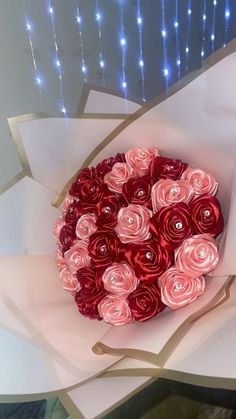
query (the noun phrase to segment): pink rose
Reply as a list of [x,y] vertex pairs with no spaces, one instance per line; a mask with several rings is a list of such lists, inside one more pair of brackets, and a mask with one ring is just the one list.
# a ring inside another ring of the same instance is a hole
[[64,254],[66,262],[66,265],[72,274],[75,274],[80,268],[84,267],[88,267],[90,264],[91,259],[88,253],[88,249],[87,248],[88,244],[85,240],[80,240],[75,244],[67,251]]
[[123,296],[127,295],[135,290],[138,284],[138,279],[136,278],[134,270],[126,262],[122,262],[120,263],[114,263],[106,269],[102,277],[102,280],[104,284],[104,288],[111,293],[118,295]]
[[118,222],[115,228],[115,230],[122,243],[131,243],[140,242],[148,239],[152,236],[149,231],[149,220],[152,215],[152,213],[147,207],[139,205],[131,204],[126,207],[120,209],[118,213],[117,218]]
[[62,285],[62,287],[66,290],[71,291],[69,292],[79,291],[80,287],[81,288],[76,276],[72,275],[70,271],[65,267],[64,267],[60,273],[60,277]]
[[74,197],[70,195],[67,195],[63,202],[62,209],[63,212],[66,213],[69,206],[74,203],[74,201],[80,202],[79,201],[79,199]]
[[54,237],[56,241],[59,241],[60,232],[62,228],[65,224],[65,222],[62,216],[59,216],[55,222],[53,228],[52,232],[53,236]]
[[217,191],[218,185],[218,184],[213,177],[213,176],[207,173],[200,169],[194,169],[190,167],[188,167],[184,172],[181,177],[181,179],[187,180],[191,185],[196,195],[208,194],[209,195],[215,195]]
[[92,213],[89,213],[82,215],[79,219],[76,226],[76,236],[81,239],[84,240],[88,239],[90,235],[94,233],[97,229],[96,224],[96,215]]
[[59,270],[62,270],[65,266],[65,260],[62,253],[60,249],[57,249],[56,254],[56,265]]
[[158,280],[158,284],[161,290],[161,299],[164,304],[169,307],[173,310],[180,308],[194,301],[199,295],[203,294],[205,287],[205,280],[203,276],[200,276],[196,278],[192,278],[184,273],[179,271],[174,267],[170,267]]
[[125,298],[117,296],[109,295],[104,297],[102,301],[98,304],[98,311],[100,315],[106,322],[116,326],[119,326],[130,323],[133,321],[132,315],[128,304]]
[[206,274],[213,270],[216,266],[219,260],[219,252],[215,240],[208,234],[204,234],[200,235],[195,235],[190,238],[185,240],[180,247],[176,250],[175,255],[176,267],[178,271],[183,272],[192,278],[197,278],[201,275]]
[[126,162],[135,172],[137,175],[142,176],[146,174],[148,170],[150,164],[153,158],[159,155],[159,151],[157,148],[153,147],[148,149],[144,148],[136,148],[132,149],[125,153]]
[[154,213],[158,212],[162,207],[168,206],[176,203],[183,202],[187,203],[193,198],[194,192],[189,182],[185,180],[178,180],[174,181],[170,179],[162,179],[153,185],[151,195],[153,210]]
[[104,176],[104,181],[108,186],[109,190],[114,192],[121,193],[123,185],[132,177],[136,175],[135,174],[134,170],[125,163],[115,163],[111,171]]

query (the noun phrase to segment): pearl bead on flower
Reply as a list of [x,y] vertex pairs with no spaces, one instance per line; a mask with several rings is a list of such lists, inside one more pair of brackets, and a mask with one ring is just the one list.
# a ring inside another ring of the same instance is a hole
[[100,246],[100,253],[103,254],[104,254],[106,250],[106,246],[105,245],[101,245],[103,246]]
[[80,260],[80,256],[79,255],[75,257],[75,263],[78,263]]
[[177,291],[178,290],[182,288],[182,285],[178,282],[177,282],[174,287]]
[[175,187],[173,188],[171,188],[170,192],[172,193],[170,194],[174,194],[173,195],[178,193],[179,191],[179,189]]
[[204,210],[203,214],[204,214],[205,217],[209,217],[210,215],[210,211],[208,210]]
[[148,251],[146,254],[146,258],[148,259],[152,259],[152,255],[153,257],[152,252]]
[[199,257],[202,259],[205,258],[206,254],[207,253],[203,250],[202,249],[199,253]]
[[183,226],[181,222],[177,222],[175,225],[176,229],[178,229],[178,230],[182,228]]
[[111,277],[111,283],[114,284],[116,283],[116,278],[115,277]]
[[120,309],[117,307],[114,308],[114,313],[117,315],[121,314],[120,313]]
[[142,190],[140,190],[137,195],[140,197],[144,195],[144,191]]
[[144,152],[140,152],[138,153],[139,157],[145,157],[146,153]]
[[107,208],[106,206],[103,210],[104,213],[109,213],[111,210],[111,208],[107,206]]
[[170,171],[174,168],[173,167],[172,165],[168,165],[167,168],[168,171]]

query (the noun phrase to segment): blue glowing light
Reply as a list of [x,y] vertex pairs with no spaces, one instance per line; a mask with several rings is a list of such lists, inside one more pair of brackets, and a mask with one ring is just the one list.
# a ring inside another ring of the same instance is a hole
[[81,23],[81,18],[78,14],[76,17],[77,23]]
[[217,0],[214,0],[213,3],[215,7],[217,4]]
[[166,38],[167,35],[166,30],[162,30],[161,33],[163,38]]
[[127,85],[126,81],[123,81],[122,83],[122,87],[125,88],[127,87]]
[[99,60],[101,61],[99,63],[101,68],[104,68],[105,64],[103,60]]
[[87,66],[83,65],[81,67],[82,72],[85,73],[86,73],[86,67]]
[[204,57],[205,53],[203,49],[201,52],[201,57]]
[[28,21],[26,24],[26,29],[29,31],[31,31],[32,27],[30,23]]
[[227,20],[230,16],[230,10],[226,10],[225,13],[225,17]]
[[188,9],[188,15],[191,15],[192,14],[192,10],[190,9]]
[[126,39],[124,37],[120,39],[120,44],[121,46],[125,46],[126,44]]
[[60,67],[61,65],[60,61],[58,60],[56,60],[56,63],[57,67]]
[[206,14],[203,14],[203,20],[206,20],[207,18]]
[[176,20],[174,23],[174,27],[177,28],[178,28],[179,24]]
[[169,75],[169,71],[168,68],[164,68],[163,71],[164,76],[167,77]]
[[142,24],[142,19],[139,15],[137,18],[137,24],[140,25]]
[[185,52],[188,53],[189,53],[189,47],[186,47]]
[[98,11],[96,14],[96,20],[99,21],[101,20],[101,15]]
[[36,78],[36,84],[40,86],[41,86],[42,82],[41,78],[39,76],[37,77]]
[[215,39],[215,35],[213,33],[211,36],[211,40],[214,41]]
[[177,66],[180,66],[181,64],[181,62],[179,58],[176,62]]
[[66,111],[65,107],[62,107],[61,110],[62,113],[66,114]]
[[142,67],[144,66],[144,62],[141,58],[139,61],[139,66]]
[[52,7],[49,7],[49,13],[52,14],[54,13],[54,11]]

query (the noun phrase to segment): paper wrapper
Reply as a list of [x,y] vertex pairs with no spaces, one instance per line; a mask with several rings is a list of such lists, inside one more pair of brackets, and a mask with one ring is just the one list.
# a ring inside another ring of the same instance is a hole
[[[9,121],[12,132],[19,144],[25,177],[0,197],[0,219],[1,245],[0,274],[2,327],[39,348],[56,370],[56,378],[50,390],[65,388],[82,382],[100,373],[125,355],[152,362],[156,365],[163,366],[187,331],[191,322],[223,300],[229,276],[235,273],[234,243],[236,231],[236,223],[234,217],[236,207],[235,186],[235,112],[233,79],[236,55],[231,54],[173,95],[159,104],[154,102],[150,104],[150,109],[141,109],[117,128],[119,121],[108,118],[98,119],[54,118],[32,115],[21,118],[13,118]],[[103,322],[88,320],[79,314],[72,297],[61,288],[53,254],[56,247],[51,236],[51,227],[58,214],[58,210],[50,204],[56,195],[58,204],[66,191],[63,187],[80,166],[96,163],[103,158],[139,146],[157,146],[163,155],[182,159],[192,165],[210,172],[220,182],[218,197],[222,205],[226,226],[220,245],[222,256],[219,266],[207,281],[206,292],[194,303],[176,312],[167,310],[147,323],[128,325],[120,328],[112,327]],[[107,355],[101,357],[96,355],[106,352],[117,354],[117,358]],[[58,371],[63,368],[64,374]]]

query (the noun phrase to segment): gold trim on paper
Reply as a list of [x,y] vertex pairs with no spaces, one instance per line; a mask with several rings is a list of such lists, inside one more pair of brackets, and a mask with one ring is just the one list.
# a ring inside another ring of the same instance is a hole
[[131,348],[113,348],[102,343],[103,342],[98,342],[94,345],[92,349],[95,354],[100,355],[107,354],[119,356],[124,356],[135,359],[147,362],[157,366],[160,368],[164,367],[169,358],[194,322],[199,319],[210,311],[218,307],[224,303],[229,300],[230,294],[230,287],[232,283],[236,276],[229,276],[227,280],[215,296],[211,300],[210,302],[206,304],[186,319],[176,330],[168,340],[158,354],[148,351]]
[[223,47],[214,53],[203,62],[203,66],[199,69],[192,72],[188,74],[184,77],[179,80],[168,89],[144,105],[142,103],[142,107],[132,114],[113,130],[105,139],[100,142],[88,156],[82,164],[79,169],[66,184],[62,190],[60,194],[55,200],[53,204],[55,207],[59,207],[64,199],[69,188],[77,176],[79,172],[82,168],[87,167],[106,146],[111,143],[114,138],[119,134],[128,126],[143,115],[153,108],[185,87],[207,70],[230,54],[236,51],[236,38],[226,45],[225,49]]

